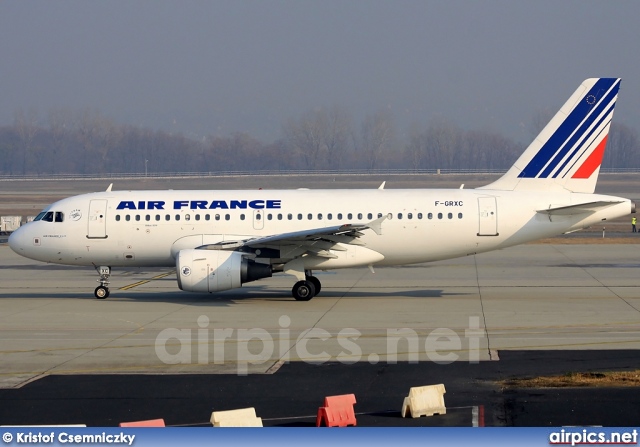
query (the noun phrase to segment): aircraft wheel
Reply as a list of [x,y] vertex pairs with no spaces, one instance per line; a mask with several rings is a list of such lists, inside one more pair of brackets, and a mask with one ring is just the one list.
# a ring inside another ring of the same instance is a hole
[[299,281],[293,286],[292,290],[292,294],[294,298],[298,301],[309,301],[315,294],[315,288],[312,282],[304,280],[306,281]]
[[308,276],[307,275],[306,280],[314,285],[315,292],[314,296],[316,296],[320,293],[321,289],[321,283],[316,276]]
[[95,289],[94,293],[95,297],[99,299],[106,299],[109,295],[109,289],[103,286],[99,286]]

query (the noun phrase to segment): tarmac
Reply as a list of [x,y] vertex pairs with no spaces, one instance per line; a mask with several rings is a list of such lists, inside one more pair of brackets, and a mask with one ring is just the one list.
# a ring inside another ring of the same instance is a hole
[[[122,421],[163,417],[169,425],[206,425],[212,410],[254,406],[266,425],[313,425],[317,409],[326,395],[356,393],[359,425],[451,425],[455,426],[492,425],[637,425],[640,399],[636,389],[503,390],[496,381],[504,378],[583,371],[640,369],[640,260],[637,244],[531,244],[453,260],[395,268],[351,269],[316,273],[323,285],[322,292],[308,302],[296,302],[289,293],[294,280],[283,274],[216,295],[180,292],[171,269],[130,269],[113,271],[110,298],[101,301],[92,297],[98,275],[91,269],[44,264],[22,258],[0,244],[0,424],[83,423],[108,427]],[[446,389],[447,415],[412,420],[399,417],[400,406],[410,387],[444,382]]]

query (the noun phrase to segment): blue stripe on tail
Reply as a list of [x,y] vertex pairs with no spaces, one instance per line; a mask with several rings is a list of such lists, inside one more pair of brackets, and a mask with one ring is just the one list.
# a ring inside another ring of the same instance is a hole
[[[595,84],[582,98],[563,122],[517,177],[524,178],[532,178],[541,177],[546,178],[561,161],[565,154],[574,144],[569,144],[563,146],[580,125],[580,131],[575,133],[574,138],[580,138],[588,127],[588,122],[581,126],[587,117],[589,123],[593,122],[615,97],[619,88],[619,82],[599,105],[595,107],[599,100],[618,80],[617,78],[601,78]],[[545,170],[545,165],[553,158],[550,164]],[[557,153],[561,147],[563,153]],[[577,140],[571,139],[573,143]]]

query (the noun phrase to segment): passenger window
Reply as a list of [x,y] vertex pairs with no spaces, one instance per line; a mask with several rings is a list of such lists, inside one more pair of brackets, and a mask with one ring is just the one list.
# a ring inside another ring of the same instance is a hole
[[337,219],[340,220],[344,219],[343,218],[343,217],[342,213],[338,213],[337,215]]
[[376,217],[380,218],[384,215],[382,213],[378,213],[378,216]]
[[453,218],[453,214],[452,213],[448,213],[448,219],[452,219]]
[[145,218],[146,221],[150,221],[151,220],[151,216],[150,215],[146,215]]
[[368,213],[367,217],[368,217],[369,220],[372,220],[373,216],[373,215],[372,213]]
[[230,220],[230,215],[228,214],[225,215],[225,220],[228,221]]
[[205,220],[208,221],[210,221],[210,215],[208,214],[205,215]]
[[422,213],[419,213],[418,212],[417,217],[420,221],[423,217],[423,214]]
[[458,213],[458,218],[461,219],[462,219],[463,215],[462,213]]
[[130,215],[126,215],[125,218],[126,221],[130,221],[131,220]]
[[273,217],[271,213],[270,212],[267,216],[268,221],[269,220],[272,220],[272,216]]
[[438,219],[442,219],[443,218],[443,214],[442,213],[438,213]]
[[156,221],[160,221],[161,217],[159,214],[156,214],[155,219]]
[[262,219],[262,215],[259,213],[258,212],[255,216],[256,220],[259,221]]
[[320,212],[318,215],[318,220],[322,220],[323,218],[323,216]]
[[358,213],[357,217],[359,221],[360,220],[364,217],[363,216],[362,213]]
[[303,218],[303,216],[300,212],[297,216],[298,220],[302,220]]
[[332,215],[330,212],[327,216],[328,221],[329,220],[332,220]]
[[313,217],[311,213],[309,213],[307,217],[309,219],[307,220],[312,220],[312,216]]
[[218,221],[220,220],[221,216],[218,214],[215,215],[215,220]]
[[401,219],[403,218],[403,214],[402,213],[398,213],[398,217],[396,218]]
[[135,218],[136,221],[140,221],[140,215],[136,215]]
[[190,216],[190,214],[186,214],[185,216],[185,220],[188,221],[191,219]]
[[293,216],[290,212],[287,216],[288,220],[293,220]]
[[352,215],[353,217],[352,213],[348,213],[347,218],[348,220],[352,220]]
[[408,213],[407,216],[408,219],[412,219],[413,218],[413,214],[412,213]]
[[168,213],[165,217],[166,222],[167,221],[170,221],[170,216]]
[[282,220],[283,216],[282,214],[278,214],[277,218],[279,219],[277,220]]
[[116,221],[120,221],[121,218],[120,215],[116,215],[115,219]]
[[181,217],[180,214],[176,214],[175,216],[175,220],[178,221],[180,221]]
[[245,214],[241,214],[240,216],[240,220],[244,221],[245,219]]
[[433,213],[428,213],[427,217],[431,220],[433,217]]
[[200,215],[198,214],[195,215],[195,220],[198,221],[200,221]]

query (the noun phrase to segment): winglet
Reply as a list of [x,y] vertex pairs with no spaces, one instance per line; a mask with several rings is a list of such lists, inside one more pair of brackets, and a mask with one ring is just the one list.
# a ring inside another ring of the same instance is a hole
[[377,188],[380,190],[383,190],[385,186],[386,182],[387,181],[383,181],[381,185]]
[[377,235],[381,235],[382,233],[382,229],[381,225],[383,221],[387,219],[388,215],[384,215],[386,216],[381,217],[366,224],[366,227],[373,230]]
[[111,183],[106,190],[106,192],[111,192],[113,185],[113,183]]

